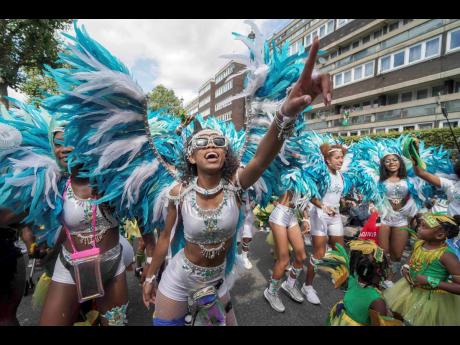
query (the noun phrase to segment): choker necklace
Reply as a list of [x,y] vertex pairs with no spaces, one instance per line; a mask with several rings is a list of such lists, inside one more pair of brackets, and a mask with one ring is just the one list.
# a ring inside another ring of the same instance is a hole
[[192,185],[193,189],[200,194],[207,196],[213,195],[219,192],[223,189],[223,179],[220,180],[218,185],[217,186],[210,189],[208,189],[201,187],[197,185],[197,180],[198,178],[197,177],[193,180]]

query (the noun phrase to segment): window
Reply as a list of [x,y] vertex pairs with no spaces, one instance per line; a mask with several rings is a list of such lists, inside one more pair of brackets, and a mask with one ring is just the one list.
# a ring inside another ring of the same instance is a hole
[[[454,128],[457,128],[459,124],[459,121],[449,121],[451,126]],[[441,124],[441,128],[442,127],[448,128],[449,126],[448,122],[447,121],[443,121]]]
[[376,31],[373,33],[374,40],[375,39],[376,39],[382,35],[382,31],[381,29]]
[[210,96],[207,97],[199,101],[199,108],[200,108],[205,105],[209,103],[210,101]]
[[416,61],[420,59],[421,59],[421,55],[422,45],[420,44],[418,44],[410,48],[409,49],[409,63]]
[[350,136],[357,136],[358,135],[358,131],[351,131],[350,134]]
[[348,46],[340,47],[339,49],[339,53],[342,54],[346,52],[350,49],[350,45],[346,45]]
[[228,76],[232,73],[234,69],[234,65],[233,64],[230,66],[221,73],[215,77],[215,83],[219,83],[222,80]]
[[374,61],[372,61],[370,62],[365,64],[365,72],[364,76],[366,77],[373,76],[374,74]]
[[398,103],[398,94],[391,94],[393,95],[388,95],[387,98],[387,105],[396,104]]
[[432,87],[432,96],[434,97],[439,95],[439,94],[443,95],[445,94],[445,90],[444,86],[440,85],[441,86],[436,86]]
[[350,20],[348,19],[337,19],[337,28],[339,28],[347,24]]
[[384,133],[385,132],[385,128],[377,128],[376,130],[375,128],[375,133]]
[[418,128],[421,130],[434,128],[433,127],[433,123],[424,123],[422,124],[418,124]]
[[399,127],[391,127],[393,128],[388,128],[388,133],[397,132],[399,132]]
[[329,34],[333,32],[334,30],[334,20],[329,20],[327,23],[327,34]]
[[368,129],[364,130],[360,130],[360,134],[361,136],[365,135],[369,135],[370,134],[370,130]]
[[415,130],[415,126],[411,125],[412,126],[405,126],[403,127],[403,131],[408,131]]
[[222,86],[217,89],[215,93],[215,97],[217,97],[230,90],[233,86],[233,79],[227,82]]
[[386,24],[383,28],[382,26],[382,34],[385,35],[388,31],[388,27]]
[[426,58],[433,56],[439,55],[440,45],[440,38],[438,37],[436,38],[435,38],[426,42],[426,46],[425,55]]
[[455,93],[460,92],[460,82],[458,81],[455,82],[455,87],[454,91]]
[[199,95],[200,96],[204,94],[208,91],[209,91],[211,87],[210,83],[208,83],[208,84],[201,89],[200,88]]
[[381,58],[380,63],[380,71],[383,72],[388,70],[392,67],[390,65],[391,60],[391,56],[390,55],[383,58]]
[[364,44],[370,41],[370,35],[366,36],[362,38],[362,43]]
[[447,52],[454,51],[460,49],[460,29],[455,29],[455,30],[448,32],[447,39],[447,45],[446,50]]
[[436,37],[417,44],[396,52],[387,55],[380,58],[380,66],[379,73],[381,73],[406,66],[413,63],[420,62],[426,59],[441,55],[440,54],[440,47],[441,35]]
[[215,108],[216,112],[217,111],[228,106],[232,104],[232,101],[229,101],[226,99],[220,102],[216,103]]
[[319,30],[319,37],[321,38],[325,36],[326,32],[326,25],[322,25]]
[[353,49],[359,46],[359,41],[356,41],[352,43],[352,47]]
[[428,90],[426,89],[421,89],[423,90],[418,90],[416,94],[416,98],[417,100],[419,99],[423,99],[428,97]]
[[304,46],[307,47],[311,44],[311,34],[308,34],[308,35],[304,37]]
[[398,28],[399,24],[399,20],[398,22],[393,23],[389,25],[389,32],[390,32]]
[[393,68],[395,68],[404,65],[405,55],[405,51],[404,51],[397,53],[393,55]]
[[210,113],[210,108],[207,108],[201,112],[201,115],[204,117],[209,115]]
[[401,102],[407,102],[412,100],[412,92],[406,92],[401,94]]
[[[368,78],[374,76],[374,60],[365,64],[359,65],[351,69],[345,71],[337,73],[334,78],[335,84],[334,82],[334,87],[339,87],[343,85],[358,81],[364,78]],[[364,77],[363,74],[363,69],[364,71]]]
[[342,84],[342,75],[341,73],[336,75],[335,76],[335,83],[334,83],[336,87],[339,86],[343,85]]
[[230,111],[231,112],[227,112],[219,116],[218,117],[219,120],[226,121],[231,121],[232,119],[232,112]]
[[343,83],[345,84],[351,82],[351,70],[347,71],[344,74],[344,78]]
[[412,21],[414,20],[412,19],[404,19],[403,21],[403,25],[405,25],[411,22]]
[[354,69],[354,80],[358,80],[362,79],[362,73],[363,69],[362,66],[359,66]]

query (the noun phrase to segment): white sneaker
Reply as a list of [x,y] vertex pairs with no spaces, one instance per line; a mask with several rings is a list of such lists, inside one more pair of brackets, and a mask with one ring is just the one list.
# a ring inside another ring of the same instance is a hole
[[284,281],[281,286],[282,289],[295,301],[299,303],[301,303],[305,300],[304,299],[301,293],[294,283],[294,288],[287,284],[287,281]]
[[386,280],[381,283],[382,288],[387,289],[391,288],[394,284],[393,282],[389,280]]
[[284,312],[285,310],[285,308],[278,294],[271,294],[268,289],[267,287],[264,291],[264,296],[265,298],[270,304],[273,309],[278,312]]
[[249,270],[249,268],[250,270],[253,266],[248,257],[246,256],[248,255],[242,255],[242,257],[243,263],[245,268]]
[[304,293],[307,299],[307,301],[313,304],[318,305],[320,304],[320,300],[315,289],[311,286],[309,286],[303,285],[301,289],[302,293]]

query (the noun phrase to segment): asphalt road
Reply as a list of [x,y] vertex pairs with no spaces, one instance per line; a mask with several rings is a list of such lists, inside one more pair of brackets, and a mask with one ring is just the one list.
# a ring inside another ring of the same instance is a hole
[[[314,286],[318,293],[321,300],[321,305],[317,306],[311,304],[306,301],[300,304],[292,300],[282,291],[282,300],[286,308],[285,313],[279,313],[273,310],[263,296],[263,292],[268,283],[274,261],[270,251],[270,247],[265,241],[266,233],[258,231],[251,242],[249,257],[254,267],[249,270],[245,270],[231,291],[232,300],[239,326],[281,326],[286,325],[293,326],[324,325],[329,310],[343,295],[342,291],[334,289],[328,275],[320,272],[315,279]],[[150,326],[152,311],[148,311],[142,303],[141,294],[141,288],[138,281],[133,272],[127,272],[128,289],[129,295],[128,326],[145,325]],[[21,325],[37,325],[40,317],[40,310],[33,310],[31,302],[31,294],[22,299],[18,312],[18,318]],[[38,270],[34,275],[35,283],[43,272]],[[307,251],[311,252],[311,248],[307,246]],[[302,284],[306,276],[302,276]]]

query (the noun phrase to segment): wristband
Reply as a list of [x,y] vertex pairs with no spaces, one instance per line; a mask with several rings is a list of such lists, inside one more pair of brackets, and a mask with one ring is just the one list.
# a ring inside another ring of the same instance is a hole
[[144,283],[152,284],[155,279],[156,279],[156,275],[154,274],[155,275],[150,276],[152,277],[146,278]]
[[153,258],[148,256],[146,259],[146,263],[149,264],[151,264]]
[[434,288],[438,287],[441,281],[439,278],[434,278],[430,276],[427,276],[427,281],[429,285],[433,288]]

